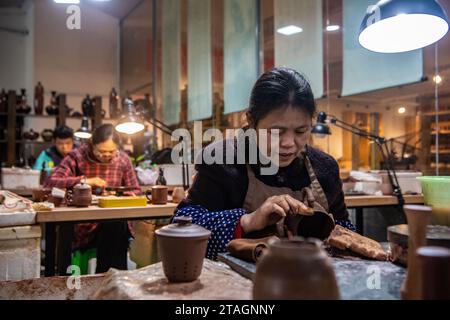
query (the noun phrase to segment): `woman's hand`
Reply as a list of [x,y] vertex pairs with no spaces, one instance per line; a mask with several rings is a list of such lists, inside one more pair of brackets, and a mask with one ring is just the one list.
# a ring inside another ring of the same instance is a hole
[[290,214],[303,214],[310,215],[310,209],[307,208],[306,205],[294,198],[288,195],[282,195],[278,196],[274,196],[267,199],[262,205],[262,206],[252,213],[241,216],[241,226],[244,232],[248,233],[249,232],[261,230],[268,226],[276,224],[280,220]]
[[94,177],[92,178],[87,178],[85,183],[91,186],[91,187],[95,187],[104,188],[107,186],[107,182],[104,180],[98,177]]

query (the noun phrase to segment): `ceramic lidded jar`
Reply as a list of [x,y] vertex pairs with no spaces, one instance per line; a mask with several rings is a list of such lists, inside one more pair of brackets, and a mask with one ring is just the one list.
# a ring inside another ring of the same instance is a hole
[[200,276],[209,238],[212,231],[210,231],[198,225],[192,224],[192,217],[174,217],[174,223],[160,229],[155,232],[157,237],[158,249],[162,261],[164,273],[170,282],[190,282],[195,280]]
[[325,251],[320,248],[320,241],[306,240],[300,237],[297,237],[292,240],[284,240],[273,243],[269,248],[268,252],[262,257],[258,263],[254,281],[253,298],[257,300],[307,300],[311,299],[318,300],[335,300],[340,298],[339,291],[333,267]]
[[41,135],[44,141],[47,142],[48,142],[52,141],[54,135],[53,130],[49,129],[44,129],[41,133]]
[[33,140],[31,141],[38,139],[39,135],[40,134],[36,132],[32,129],[30,129],[30,130],[23,133],[23,138],[29,140]]
[[83,183],[81,183],[76,185],[73,189],[72,201],[72,205],[79,207],[87,207],[91,205],[92,199],[92,189],[90,185]]

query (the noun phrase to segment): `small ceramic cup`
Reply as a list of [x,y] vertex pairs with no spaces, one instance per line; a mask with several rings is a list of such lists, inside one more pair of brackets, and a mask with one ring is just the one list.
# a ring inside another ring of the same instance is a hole
[[172,202],[177,204],[181,202],[185,197],[185,192],[183,187],[176,187],[173,189],[172,196]]
[[[158,185],[157,186],[153,186],[151,190],[151,200],[152,204],[158,205],[162,205],[167,204],[168,198],[168,186]],[[146,195],[149,200],[150,200],[148,192]]]
[[47,201],[51,193],[51,190],[47,189],[33,189],[32,192],[32,198],[34,202],[42,202]]

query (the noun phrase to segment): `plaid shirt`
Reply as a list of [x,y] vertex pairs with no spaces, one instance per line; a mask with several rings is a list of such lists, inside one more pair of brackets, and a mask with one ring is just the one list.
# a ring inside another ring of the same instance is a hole
[[[127,154],[121,151],[118,154],[110,163],[101,163],[95,160],[90,145],[86,144],[74,150],[65,157],[58,167],[55,168],[52,174],[46,181],[44,187],[49,188],[53,187],[62,188],[71,188],[82,181],[85,178],[89,178],[98,177],[106,181],[109,187],[118,187],[122,186],[133,187],[136,194],[142,193],[132,164]],[[75,249],[86,246],[94,237],[97,223],[83,223],[75,225],[75,238],[72,247]]]

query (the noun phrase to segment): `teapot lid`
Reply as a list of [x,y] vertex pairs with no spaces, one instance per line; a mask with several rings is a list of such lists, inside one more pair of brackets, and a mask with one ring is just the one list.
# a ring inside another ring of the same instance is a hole
[[87,184],[83,182],[80,183],[74,186],[74,189],[82,190],[91,189],[90,185]]
[[174,237],[185,238],[209,238],[212,232],[205,228],[195,224],[192,224],[192,217],[186,216],[181,216],[179,217],[175,217],[173,221],[174,223],[170,224],[155,231],[158,236]]

